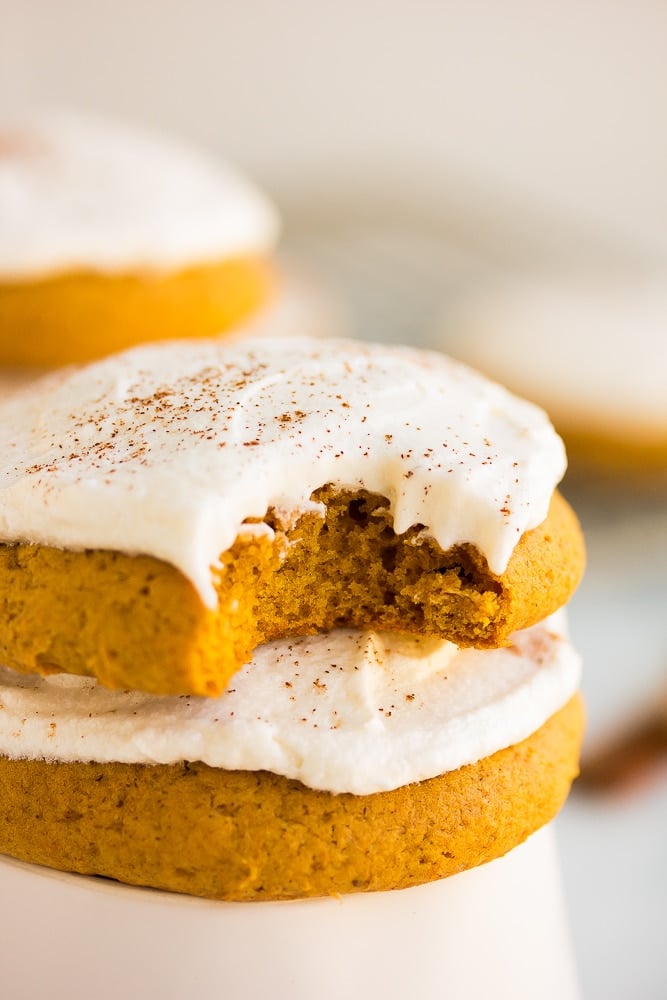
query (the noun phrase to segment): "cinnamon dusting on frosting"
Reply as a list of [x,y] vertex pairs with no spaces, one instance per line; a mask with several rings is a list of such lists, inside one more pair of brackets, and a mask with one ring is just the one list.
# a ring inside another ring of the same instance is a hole
[[466,541],[479,548],[496,574],[503,571],[520,535],[543,521],[554,489],[565,469],[564,448],[543,412],[442,355],[380,345],[301,339],[289,340],[255,339],[226,344],[210,341],[163,344],[140,348],[37,383],[0,404],[0,540],[29,540],[66,548],[105,548],[150,554],[174,564],[196,584],[205,600],[213,602],[210,569],[250,519],[262,519],[270,507],[295,511],[309,509],[310,494],[327,483],[345,489],[366,489],[389,498],[397,534],[419,523],[444,549]]

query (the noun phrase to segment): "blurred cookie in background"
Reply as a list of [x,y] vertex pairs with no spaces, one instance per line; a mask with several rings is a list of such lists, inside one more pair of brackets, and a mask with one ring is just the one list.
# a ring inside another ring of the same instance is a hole
[[634,481],[652,482],[667,479],[667,281],[660,275],[601,274],[569,276],[547,272],[507,277],[479,288],[453,304],[439,320],[435,344],[545,407],[568,446],[571,473],[578,480],[619,479],[631,473]]
[[0,366],[47,367],[88,360],[144,341],[213,335],[238,326],[271,300],[276,282],[270,260],[278,234],[278,215],[263,194],[233,168],[169,137],[120,123],[69,112],[54,112],[17,118],[0,125]]
[[[240,325],[222,334],[223,338],[236,339],[248,336],[277,337],[301,336],[324,337],[345,336],[349,330],[351,322],[349,315],[333,290],[329,289],[319,276],[313,274],[296,259],[282,257],[274,264],[275,280],[275,289],[268,301]],[[0,401],[6,398],[46,373],[50,369],[43,367],[0,367]],[[90,330],[91,337],[95,336],[95,325]]]

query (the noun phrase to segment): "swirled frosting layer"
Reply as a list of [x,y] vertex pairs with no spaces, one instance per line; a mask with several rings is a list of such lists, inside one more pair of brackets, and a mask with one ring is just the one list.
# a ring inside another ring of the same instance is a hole
[[494,650],[461,650],[445,641],[343,629],[313,637],[281,640],[258,648],[251,663],[240,669],[221,698],[167,697],[107,690],[91,679],[59,674],[48,679],[0,668],[0,753],[8,756],[62,760],[162,764],[195,760],[226,769],[266,769],[327,791],[370,794],[434,776],[478,760],[528,737],[569,700],[579,684],[580,661],[565,635],[564,614],[559,614],[539,625],[515,634],[511,646]]

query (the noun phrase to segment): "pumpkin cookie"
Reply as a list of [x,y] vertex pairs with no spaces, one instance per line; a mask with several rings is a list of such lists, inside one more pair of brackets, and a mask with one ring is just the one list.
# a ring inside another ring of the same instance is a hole
[[492,647],[506,643],[511,632],[539,621],[565,603],[578,582],[584,563],[583,544],[575,515],[554,490],[566,466],[562,444],[542,412],[439,354],[346,341],[272,338],[229,342],[184,342],[139,348],[76,371],[49,377],[0,403],[0,540],[0,658],[12,668],[47,673],[56,670],[95,676],[107,685],[161,693],[218,694],[261,641],[348,625],[378,627],[447,638],[462,646]]
[[269,259],[276,238],[277,222],[273,208],[251,184],[227,166],[169,139],[120,124],[72,114],[51,114],[9,122],[0,128],[0,365],[50,367],[91,359],[149,340],[213,335],[236,326],[270,298],[273,281]]
[[578,660],[556,620],[513,635],[511,646],[501,650],[458,650],[449,643],[412,637],[338,631],[310,639],[283,640],[262,648],[220,699],[167,698],[106,690],[90,680],[64,676],[47,680],[0,669],[0,798],[0,851],[21,859],[79,873],[103,875],[131,883],[229,900],[281,899],[400,888],[436,879],[476,866],[507,852],[556,815],[576,774],[582,727]]

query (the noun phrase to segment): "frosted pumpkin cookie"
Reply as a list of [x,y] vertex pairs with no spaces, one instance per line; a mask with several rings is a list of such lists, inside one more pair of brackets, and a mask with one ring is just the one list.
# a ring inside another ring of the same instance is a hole
[[277,219],[272,207],[259,191],[230,167],[163,136],[121,124],[73,114],[33,116],[0,125],[0,365],[50,367],[90,359],[153,339],[212,335],[235,326],[267,300],[273,284],[268,259],[277,237]]
[[562,621],[551,620],[513,636],[507,649],[461,651],[443,640],[342,630],[312,638],[286,639],[262,647],[219,699],[177,698],[106,690],[92,680],[68,676],[41,678],[0,669],[0,851],[30,862],[137,884],[230,900],[280,899],[399,888],[434,880],[479,865],[509,851],[557,813],[577,772],[582,729],[578,657],[564,635]]
[[19,670],[45,672],[60,670],[97,677],[108,686],[171,694],[218,694],[258,644],[281,636],[312,633],[344,625],[416,632],[450,639],[461,646],[493,647],[505,643],[512,632],[541,620],[566,602],[579,580],[585,557],[576,516],[554,489],[566,466],[562,444],[542,412],[439,354],[346,341],[272,338],[235,342],[184,342],[141,347],[74,372],[51,376],[0,404],[0,661]]
[[440,342],[444,349],[545,407],[568,445],[568,453],[577,472],[667,474],[667,368],[665,340],[667,321],[667,291],[662,277],[622,275],[571,278],[555,275],[537,275],[506,281],[486,289],[445,316]]

